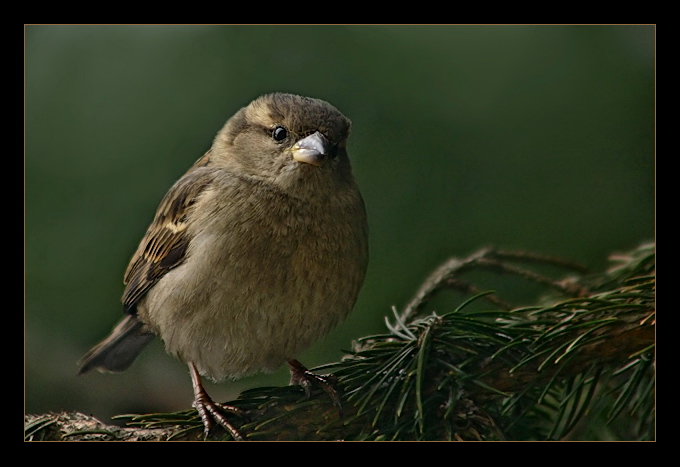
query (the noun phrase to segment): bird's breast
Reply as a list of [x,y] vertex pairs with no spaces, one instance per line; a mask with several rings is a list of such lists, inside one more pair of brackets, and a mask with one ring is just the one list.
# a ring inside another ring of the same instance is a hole
[[200,202],[211,208],[202,211],[194,225],[201,225],[195,231],[184,263],[167,274],[150,292],[145,304],[146,314],[165,343],[168,350],[185,361],[193,361],[201,372],[218,380],[227,377],[238,377],[258,371],[272,371],[322,337],[345,318],[355,303],[365,272],[367,256],[365,217],[360,199],[302,202],[274,193],[254,195],[252,190],[231,190],[227,193],[210,193]]

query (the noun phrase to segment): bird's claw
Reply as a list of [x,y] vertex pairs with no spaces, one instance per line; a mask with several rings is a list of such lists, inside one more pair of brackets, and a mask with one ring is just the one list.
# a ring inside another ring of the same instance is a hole
[[290,360],[289,362],[291,377],[290,384],[300,385],[304,390],[307,397],[311,397],[312,387],[319,387],[325,391],[331,399],[332,403],[338,410],[341,417],[343,413],[341,399],[339,394],[335,387],[339,380],[333,375],[319,375],[309,370],[296,360]]
[[190,362],[189,367],[194,389],[194,394],[195,398],[194,405],[203,422],[205,435],[207,439],[211,436],[213,427],[216,423],[226,430],[230,434],[234,440],[240,441],[244,439],[238,430],[228,421],[223,412],[239,415],[245,415],[242,410],[232,406],[220,403],[214,402],[205,390],[202,384],[200,376],[195,364]]
[[235,441],[240,441],[245,440],[240,433],[227,419],[222,412],[226,412],[238,415],[243,415],[242,411],[235,407],[215,402],[208,398],[197,398],[194,404],[203,422],[205,435],[208,439],[212,434],[213,428],[216,423],[227,431]]

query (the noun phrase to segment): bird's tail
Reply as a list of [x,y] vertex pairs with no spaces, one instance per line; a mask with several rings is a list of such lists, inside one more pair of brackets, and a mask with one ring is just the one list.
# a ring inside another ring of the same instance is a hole
[[153,339],[154,335],[145,329],[145,325],[133,315],[129,315],[119,323],[109,336],[86,353],[78,362],[79,368],[78,374],[84,374],[94,369],[104,372],[119,372],[128,368],[146,345]]

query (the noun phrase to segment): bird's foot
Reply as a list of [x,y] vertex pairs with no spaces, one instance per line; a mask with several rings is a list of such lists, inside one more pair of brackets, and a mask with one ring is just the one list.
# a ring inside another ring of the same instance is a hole
[[311,397],[311,392],[313,387],[320,387],[328,394],[333,404],[338,410],[341,417],[342,415],[342,403],[338,392],[335,387],[338,381],[336,377],[332,375],[319,375],[312,372],[296,360],[288,360],[291,376],[290,385],[294,384],[302,386],[308,398]]
[[205,435],[208,439],[212,434],[213,429],[216,423],[228,432],[234,440],[239,441],[245,440],[241,433],[226,419],[224,412],[244,416],[243,411],[235,407],[225,404],[214,402],[202,386],[200,375],[192,362],[189,366],[193,383],[195,400],[194,404],[203,422]]
[[239,415],[243,415],[242,411],[235,407],[220,403],[215,402],[206,395],[206,398],[196,398],[194,405],[202,419],[204,426],[205,438],[209,438],[213,432],[213,427],[217,424],[226,430],[232,437],[235,441],[242,441],[244,439],[240,432],[228,421],[222,412],[226,412]]

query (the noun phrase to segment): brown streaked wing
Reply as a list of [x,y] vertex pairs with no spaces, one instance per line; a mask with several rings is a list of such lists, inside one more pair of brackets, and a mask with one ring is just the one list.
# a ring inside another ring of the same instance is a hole
[[144,295],[165,273],[183,262],[187,247],[191,239],[186,232],[188,211],[201,193],[207,188],[214,178],[214,171],[205,166],[205,155],[180,179],[173,185],[160,203],[154,219],[133,256],[124,275],[125,290],[122,299],[126,312],[134,313],[136,304]]

